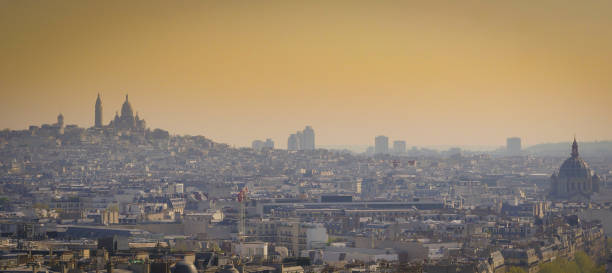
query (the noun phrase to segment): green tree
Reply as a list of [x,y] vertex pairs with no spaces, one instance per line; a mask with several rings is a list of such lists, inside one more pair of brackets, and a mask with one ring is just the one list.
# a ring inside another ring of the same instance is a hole
[[557,260],[540,265],[540,273],[582,273],[575,262],[571,262],[566,259],[562,258],[555,259]]
[[509,268],[508,273],[528,273],[525,270],[519,267],[514,267],[514,266]]
[[222,254],[223,252],[219,246],[218,244],[214,243],[213,243],[211,247],[213,251],[214,252],[218,254]]
[[569,261],[563,258],[559,258],[551,262],[545,263],[540,265],[539,273],[605,273],[605,267],[601,266],[597,267],[595,263],[585,252],[580,251],[577,252],[573,261]]
[[578,251],[575,255],[575,260],[574,260],[581,273],[591,273],[595,271],[596,266],[594,262],[592,260],[586,253],[582,251]]
[[36,209],[49,209],[49,205],[41,203],[35,203],[32,207]]

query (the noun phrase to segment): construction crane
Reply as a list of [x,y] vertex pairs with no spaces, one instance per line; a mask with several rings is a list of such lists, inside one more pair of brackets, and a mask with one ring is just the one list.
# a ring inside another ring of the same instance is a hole
[[245,204],[247,200],[248,187],[247,189],[246,185],[238,194],[237,199],[240,205],[239,212],[239,222],[238,233],[239,241],[242,242],[244,241],[246,231],[245,228]]

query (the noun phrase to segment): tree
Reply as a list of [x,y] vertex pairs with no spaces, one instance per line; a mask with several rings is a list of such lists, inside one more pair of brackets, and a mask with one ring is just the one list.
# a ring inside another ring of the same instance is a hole
[[36,209],[49,209],[49,205],[41,203],[35,203],[32,207]]
[[551,262],[545,263],[540,266],[539,273],[605,273],[605,269],[604,266],[597,267],[593,260],[583,251],[578,251],[575,256],[575,258],[572,262],[564,258],[559,258]]
[[571,262],[564,258],[557,258],[557,259],[551,262],[540,265],[540,269],[539,273],[581,273],[581,272],[575,262]]
[[578,251],[575,255],[575,262],[582,273],[590,273],[594,271],[596,266],[595,264],[592,260],[586,253],[582,251]]
[[525,270],[519,267],[516,267],[514,266],[509,268],[508,273],[528,273]]

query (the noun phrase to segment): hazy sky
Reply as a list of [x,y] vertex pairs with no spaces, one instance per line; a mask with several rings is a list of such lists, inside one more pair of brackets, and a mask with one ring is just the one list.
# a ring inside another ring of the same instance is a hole
[[507,136],[521,136],[526,144],[555,141],[569,141],[575,132],[581,140],[612,140],[612,1],[400,1],[28,1],[0,0],[0,128],[24,129],[30,124],[52,123],[60,111],[69,125],[93,126],[95,94],[101,92],[104,108],[104,122],[108,123],[128,92],[133,106],[152,128],[163,128],[179,134],[201,134],[220,142],[246,147],[254,139],[273,138],[279,147],[286,147],[287,135],[310,124],[315,130],[318,144],[373,144],[374,136],[382,134],[407,141],[408,145],[503,145]]

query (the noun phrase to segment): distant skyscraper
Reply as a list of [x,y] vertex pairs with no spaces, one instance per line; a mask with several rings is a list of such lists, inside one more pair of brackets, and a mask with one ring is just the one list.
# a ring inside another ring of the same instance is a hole
[[302,140],[301,144],[302,146],[302,150],[314,150],[315,148],[315,135],[314,131],[311,126],[306,126],[302,133]]
[[274,149],[274,142],[272,139],[268,138],[267,137],[266,141],[258,140],[254,140],[252,143],[252,149],[259,151],[265,148],[268,149]]
[[274,149],[274,141],[272,139],[268,138],[267,138],[265,142],[263,143],[263,147],[265,148]]
[[95,105],[95,121],[94,126],[97,128],[101,128],[103,127],[102,104],[99,92],[97,98]]
[[299,150],[299,142],[298,135],[296,134],[291,134],[288,139],[288,143],[287,148],[289,151],[294,151]]
[[393,142],[393,153],[398,154],[404,154],[406,151],[406,143],[407,142],[398,140]]
[[298,131],[296,132],[297,140],[297,150],[303,150],[303,146],[304,140],[303,133],[302,131]]
[[507,138],[507,153],[511,155],[520,155],[521,153],[521,138],[517,137],[510,137],[512,138]]
[[382,136],[377,136],[375,139],[375,154],[388,154],[389,150],[389,148],[388,137],[384,136],[380,135]]
[[298,131],[295,133],[290,135],[288,141],[288,150],[315,150],[315,135],[314,131],[311,126],[306,126],[303,131]]

